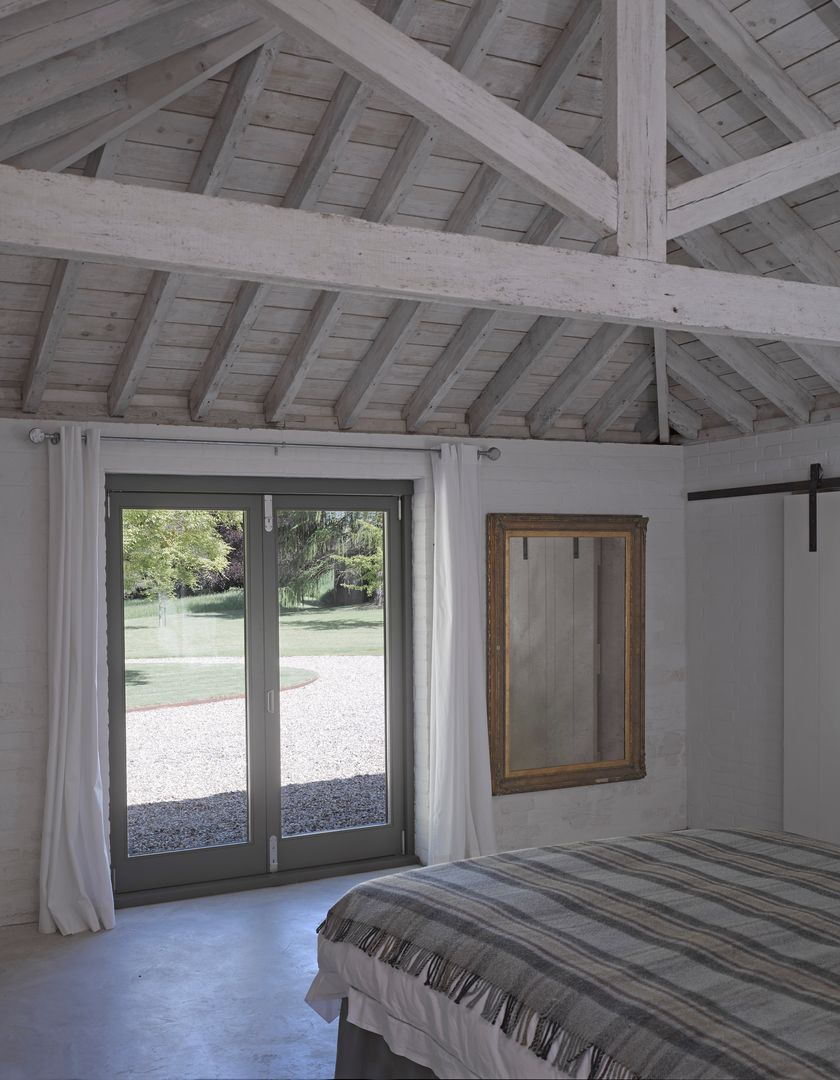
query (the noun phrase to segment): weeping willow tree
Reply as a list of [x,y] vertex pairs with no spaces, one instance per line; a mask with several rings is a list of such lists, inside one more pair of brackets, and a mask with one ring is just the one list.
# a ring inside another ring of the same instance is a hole
[[331,590],[347,589],[359,593],[364,599],[381,602],[383,583],[383,525],[381,513],[374,511],[351,511],[323,510],[311,511],[292,510],[277,512],[278,558],[278,582],[282,605],[290,607],[299,606],[304,600],[316,598]]

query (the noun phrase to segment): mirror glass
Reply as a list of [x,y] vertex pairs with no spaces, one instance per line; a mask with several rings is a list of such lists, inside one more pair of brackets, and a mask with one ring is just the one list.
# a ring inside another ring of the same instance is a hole
[[625,758],[625,539],[618,537],[525,536],[509,538],[509,767],[513,771]]

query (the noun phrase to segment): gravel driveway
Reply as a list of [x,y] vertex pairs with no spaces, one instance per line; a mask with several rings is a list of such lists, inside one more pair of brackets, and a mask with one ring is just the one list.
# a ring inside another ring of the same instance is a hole
[[[308,685],[279,694],[282,747],[281,796],[283,807],[282,836],[386,822],[384,692],[382,656],[294,657],[294,664],[317,672],[319,677]],[[126,716],[129,855],[245,841],[247,837],[245,722],[245,700],[240,698],[208,703],[131,711]]]

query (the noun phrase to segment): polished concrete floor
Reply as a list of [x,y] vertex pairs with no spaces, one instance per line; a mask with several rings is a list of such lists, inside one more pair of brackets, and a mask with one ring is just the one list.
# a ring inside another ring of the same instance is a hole
[[315,970],[315,929],[330,905],[354,884],[373,875],[369,874],[123,910],[114,931],[65,937],[39,935],[34,925],[0,929],[0,1079],[5,1080],[110,1080],[147,1077],[156,1080],[207,1078],[323,1078],[333,1076],[336,1025],[328,1025],[302,1001]]

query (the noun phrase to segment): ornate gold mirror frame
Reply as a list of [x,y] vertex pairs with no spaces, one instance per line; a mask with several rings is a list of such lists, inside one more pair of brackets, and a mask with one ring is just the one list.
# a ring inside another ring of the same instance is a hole
[[[645,775],[644,738],[644,625],[646,517],[598,515],[491,514],[487,516],[487,590],[488,706],[493,794],[501,794],[638,779]],[[541,654],[542,696],[533,712],[523,701],[511,703],[512,686],[525,696],[532,681],[541,682],[526,660],[511,676],[511,656],[522,658],[524,637],[536,637]],[[520,592],[535,585],[522,585],[522,559],[529,559],[529,540],[533,559],[544,559],[524,572],[544,575],[536,580],[537,594],[543,581],[550,603],[536,596],[537,617],[511,595],[511,558],[521,560],[515,576]],[[585,570],[591,583],[583,601],[572,601],[573,615],[564,609],[562,588],[549,577],[548,547],[539,541],[564,538],[569,543],[551,545],[555,578]],[[583,678],[580,708],[574,695],[570,719],[565,683]],[[574,670],[581,648],[569,644],[569,634],[584,641],[583,656],[589,667],[582,675]],[[606,594],[610,575],[601,565],[606,541],[610,541],[611,590],[608,603],[598,598]],[[586,547],[588,561],[569,568],[569,558],[579,559],[582,540],[595,541]],[[583,731],[585,721],[591,729],[573,744],[567,730]],[[516,641],[511,642],[512,598],[516,607]],[[608,679],[612,679],[612,698],[602,697]],[[599,732],[601,722],[606,729],[608,712],[612,734]],[[582,621],[581,628],[568,626],[569,618]],[[561,642],[550,645],[543,639],[549,634]],[[579,723],[578,710],[587,714]],[[611,706],[601,709],[602,698]]]

